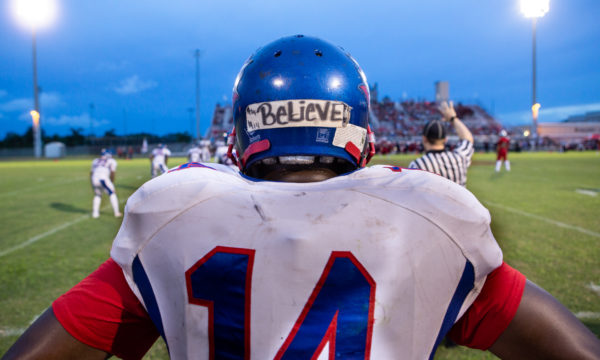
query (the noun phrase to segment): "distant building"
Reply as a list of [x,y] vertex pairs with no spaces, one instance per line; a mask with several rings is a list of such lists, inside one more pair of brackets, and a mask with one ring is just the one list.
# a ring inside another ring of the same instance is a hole
[[538,130],[539,136],[549,138],[559,142],[579,142],[583,140],[588,139],[595,135],[600,134],[600,111],[596,111],[580,115],[574,115],[561,122],[547,123],[538,123]]
[[435,83],[435,101],[438,102],[447,101],[450,99],[449,92],[449,82],[447,81],[438,81],[436,82]]
[[223,139],[223,134],[228,133],[232,130],[233,126],[233,119],[232,108],[230,105],[224,106],[217,104],[214,111],[212,120],[211,125],[208,129],[205,138],[210,139]]
[[371,102],[378,102],[378,83],[376,82],[371,86],[370,87],[370,98]]
[[540,137],[547,137],[559,142],[578,142],[591,137],[595,134],[600,134],[600,121],[594,121],[596,122],[588,121],[583,122],[563,121],[565,122],[545,123],[538,123],[538,133]]
[[46,158],[62,158],[66,156],[66,147],[64,143],[60,142],[51,142],[44,145],[44,153]]
[[571,123],[576,122],[580,123],[585,122],[596,122],[600,123],[600,111],[597,111],[593,112],[589,112],[583,115],[577,115],[571,116],[564,121],[565,122]]

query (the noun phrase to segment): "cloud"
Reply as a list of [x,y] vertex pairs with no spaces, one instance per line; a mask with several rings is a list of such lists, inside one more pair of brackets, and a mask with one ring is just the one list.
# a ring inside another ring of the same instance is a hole
[[[578,115],[582,115],[588,112],[600,111],[600,103],[591,103],[589,104],[582,104],[563,106],[545,108],[541,106],[539,113],[538,122],[556,122],[564,120],[571,116]],[[529,124],[532,120],[531,111],[522,111],[510,113],[500,114],[497,116],[503,124],[514,125]]]
[[6,102],[0,103],[0,112],[13,112],[28,111],[33,108],[33,100],[29,98],[21,98],[17,99],[14,99]]
[[[80,115],[62,115],[58,117],[50,117],[43,120],[47,125],[60,126],[81,127],[86,129],[90,127],[90,123],[91,118],[88,113],[83,113]],[[109,121],[105,119],[93,119],[93,124],[91,124],[94,127],[105,125],[109,123]]]
[[582,115],[588,112],[600,111],[600,103],[593,103],[589,104],[585,104],[565,106],[560,107],[548,108],[549,109],[540,108],[540,118],[544,117],[544,121],[550,122],[563,120],[571,116],[576,115]]
[[151,89],[157,86],[157,83],[151,80],[141,80],[137,75],[133,75],[121,81],[120,85],[114,89],[118,94],[124,95],[128,95],[137,93],[141,92],[145,90]]
[[[0,102],[0,112],[28,112],[33,109],[33,98],[19,98],[4,102]],[[40,97],[40,104],[42,109],[55,109],[60,107],[65,104],[62,100],[61,96],[57,93],[42,93]]]
[[[27,111],[28,112],[23,112],[18,116],[18,120],[29,123],[32,121],[32,118],[29,112]],[[43,122],[43,119],[42,120]]]

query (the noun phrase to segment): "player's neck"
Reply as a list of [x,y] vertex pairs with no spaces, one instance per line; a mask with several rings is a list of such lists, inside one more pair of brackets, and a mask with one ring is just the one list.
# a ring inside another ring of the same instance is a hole
[[429,151],[435,151],[444,150],[445,148],[445,143],[433,144],[426,142],[424,142],[423,145],[424,145],[424,149],[426,152]]
[[286,171],[278,170],[270,173],[265,176],[264,180],[287,182],[305,183],[310,182],[317,182],[326,180],[331,178],[337,176],[337,174],[331,170],[326,168],[321,168],[317,169],[311,169],[295,171]]

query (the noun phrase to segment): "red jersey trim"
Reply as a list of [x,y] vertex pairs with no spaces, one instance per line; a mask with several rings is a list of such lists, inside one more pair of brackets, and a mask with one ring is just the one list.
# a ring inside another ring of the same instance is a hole
[[141,359],[158,337],[158,332],[141,304],[128,286],[120,267],[113,259],[107,259],[98,269],[53,302],[52,307],[55,316],[68,333],[83,343],[90,346],[125,359]]
[[508,326],[515,315],[521,300],[525,286],[526,280],[525,276],[515,269],[504,263],[488,275],[484,287],[474,302],[460,320],[456,322],[447,335],[458,344],[478,349],[485,350],[491,347]]
[[[110,258],[95,271],[66,293],[53,302],[52,307],[57,320],[75,338],[85,344],[125,359],[141,359],[160,335],[144,309],[129,287],[119,266]],[[482,291],[466,313],[452,328],[448,334],[450,338],[459,344],[474,348],[485,350],[489,348],[506,328],[516,313],[524,290],[526,278],[518,271],[504,263],[488,275]]]

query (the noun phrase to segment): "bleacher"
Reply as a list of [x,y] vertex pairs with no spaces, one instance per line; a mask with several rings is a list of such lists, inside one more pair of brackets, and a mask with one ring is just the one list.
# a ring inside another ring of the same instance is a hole
[[[400,151],[403,152],[413,152],[420,151],[421,133],[423,127],[427,121],[441,117],[435,102],[411,100],[399,102],[392,101],[389,97],[385,97],[379,102],[376,96],[371,96],[370,124],[377,140],[377,151],[383,153]],[[475,139],[475,147],[484,150],[486,141],[490,150],[494,145],[502,125],[478,105],[474,105],[458,103],[455,107],[458,116],[472,132]],[[207,137],[218,138],[232,130],[233,120],[231,106],[217,104],[213,116],[210,127],[207,132]],[[449,141],[450,145],[459,140],[449,125]]]

